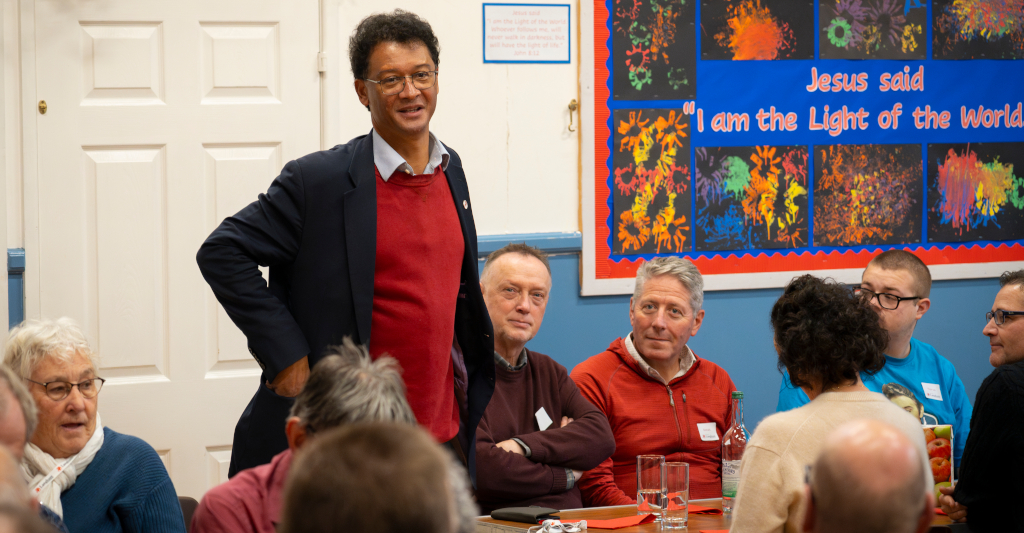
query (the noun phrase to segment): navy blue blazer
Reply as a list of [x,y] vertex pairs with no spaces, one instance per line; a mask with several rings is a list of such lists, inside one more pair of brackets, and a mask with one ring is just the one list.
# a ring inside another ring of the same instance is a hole
[[[346,335],[367,346],[370,340],[376,242],[376,184],[371,135],[364,135],[329,150],[313,153],[288,163],[265,194],[233,216],[226,218],[201,247],[196,257],[201,272],[229,316],[247,337],[249,349],[263,371],[263,379],[272,381],[279,372],[308,354],[311,368],[324,354],[326,347],[339,344]],[[464,356],[468,386],[460,431],[468,455],[475,455],[472,440],[494,388],[493,331],[479,286],[476,232],[467,183],[459,155],[446,146],[451,157],[445,173],[462,227],[464,250],[454,332]],[[258,266],[270,266],[269,287],[262,277]]]

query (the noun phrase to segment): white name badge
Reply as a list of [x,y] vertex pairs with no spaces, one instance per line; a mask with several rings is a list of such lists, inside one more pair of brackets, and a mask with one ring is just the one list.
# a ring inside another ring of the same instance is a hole
[[539,430],[543,431],[552,425],[552,421],[545,409],[542,406],[535,414],[538,424]]
[[698,423],[697,426],[700,437],[702,441],[715,441],[719,440],[716,428],[716,424],[712,422],[713,423]]
[[941,390],[938,384],[925,383],[923,381],[921,384],[925,393],[926,398],[939,401],[943,401]]

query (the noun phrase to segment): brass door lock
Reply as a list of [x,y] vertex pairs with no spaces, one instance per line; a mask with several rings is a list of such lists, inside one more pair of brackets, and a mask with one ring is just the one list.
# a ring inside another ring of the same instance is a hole
[[568,106],[570,113],[570,123],[568,129],[571,133],[577,131],[572,128],[573,113],[578,109],[578,104],[576,99],[572,99]]
[[42,114],[46,114],[48,108],[47,104],[44,100],[40,100],[38,104],[38,109],[41,115]]

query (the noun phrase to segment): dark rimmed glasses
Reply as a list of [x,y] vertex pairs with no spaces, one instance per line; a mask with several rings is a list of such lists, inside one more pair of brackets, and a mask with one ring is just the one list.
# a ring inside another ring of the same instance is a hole
[[1000,309],[996,309],[998,310],[986,312],[986,323],[994,319],[997,326],[1003,325],[1007,316],[1024,315],[1024,311],[1008,311]]
[[84,398],[89,399],[96,397],[105,383],[105,379],[97,377],[75,383],[60,381],[54,381],[42,383],[26,378],[25,379],[30,382],[44,387],[47,397],[55,401],[61,401],[68,397],[74,387],[78,387],[80,393]]
[[870,290],[860,287],[855,286],[853,289],[854,294],[859,297],[869,300],[876,299],[881,308],[889,310],[896,310],[901,302],[907,300],[918,300],[925,297],[902,297],[887,293],[876,293]]
[[431,71],[420,71],[408,76],[388,76],[379,80],[363,79],[363,81],[370,82],[378,85],[381,89],[382,95],[387,96],[395,95],[401,93],[405,88],[407,80],[411,80],[413,87],[421,91],[429,89],[435,85],[439,71],[435,70]]

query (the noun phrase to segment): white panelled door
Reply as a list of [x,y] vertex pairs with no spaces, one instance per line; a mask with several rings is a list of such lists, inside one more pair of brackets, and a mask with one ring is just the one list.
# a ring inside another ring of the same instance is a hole
[[285,162],[320,148],[319,27],[318,0],[35,0],[33,35],[25,46],[34,48],[34,97],[47,102],[46,114],[34,113],[37,170],[26,178],[26,252],[29,256],[28,316],[69,316],[80,322],[101,358],[101,376],[109,379],[98,403],[103,422],[114,430],[143,438],[160,453],[180,494],[198,498],[211,486],[225,480],[234,425],[257,386],[259,369],[247,351],[245,340],[218,305],[195,264],[196,251],[216,225],[264,192]]

